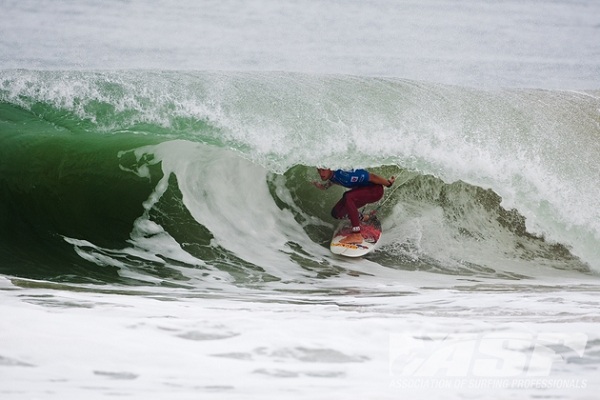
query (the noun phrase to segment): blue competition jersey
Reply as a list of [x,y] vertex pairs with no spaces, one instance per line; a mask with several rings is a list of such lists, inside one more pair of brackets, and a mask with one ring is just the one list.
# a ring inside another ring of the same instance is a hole
[[348,188],[352,188],[373,185],[369,180],[369,172],[363,169],[359,169],[350,171],[338,170],[334,171],[332,178],[330,179],[332,182]]

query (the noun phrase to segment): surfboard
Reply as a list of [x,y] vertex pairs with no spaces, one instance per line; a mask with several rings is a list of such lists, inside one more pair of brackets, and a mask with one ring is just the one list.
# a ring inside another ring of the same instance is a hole
[[352,228],[349,220],[342,221],[334,233],[330,245],[330,249],[333,254],[349,257],[360,257],[365,255],[374,250],[381,237],[381,224],[376,216],[372,216],[367,222],[361,222],[361,233],[364,239],[359,243],[344,243],[344,241],[352,232]]

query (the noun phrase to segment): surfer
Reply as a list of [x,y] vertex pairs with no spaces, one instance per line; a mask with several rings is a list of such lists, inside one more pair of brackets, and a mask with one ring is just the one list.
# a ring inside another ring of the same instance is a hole
[[377,202],[383,197],[384,191],[383,186],[391,187],[396,179],[393,175],[390,179],[386,179],[364,169],[349,170],[334,170],[323,168],[317,168],[320,177],[325,183],[317,182],[313,182],[314,186],[324,191],[335,184],[351,189],[344,193],[342,197],[332,209],[331,214],[335,219],[342,219],[348,216],[352,226],[352,234],[343,240],[346,243],[360,243],[363,239],[361,233],[359,209],[367,204]]

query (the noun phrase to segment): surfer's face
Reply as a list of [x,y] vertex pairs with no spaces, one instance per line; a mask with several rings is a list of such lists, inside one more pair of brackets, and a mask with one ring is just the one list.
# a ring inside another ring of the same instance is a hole
[[321,180],[325,181],[331,178],[333,174],[333,171],[329,169],[324,169],[318,168],[318,172],[320,176]]

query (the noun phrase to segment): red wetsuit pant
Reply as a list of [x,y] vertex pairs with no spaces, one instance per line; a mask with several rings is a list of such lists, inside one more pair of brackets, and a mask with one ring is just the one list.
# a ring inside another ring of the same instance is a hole
[[348,216],[353,227],[360,226],[359,211],[357,210],[367,204],[376,202],[382,198],[384,193],[383,185],[369,185],[371,186],[358,187],[345,192],[343,196],[337,204],[333,208],[331,214],[334,218],[341,219]]

